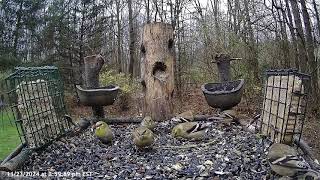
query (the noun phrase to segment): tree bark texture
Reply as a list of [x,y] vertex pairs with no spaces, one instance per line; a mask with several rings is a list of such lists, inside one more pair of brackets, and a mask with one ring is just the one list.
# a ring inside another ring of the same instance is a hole
[[302,72],[306,73],[307,67],[306,69],[307,59],[307,53],[306,55],[304,36],[302,24],[300,16],[299,7],[297,1],[298,0],[290,0],[294,19],[297,37],[298,50],[299,64]]
[[229,55],[225,54],[220,54],[215,56],[215,61],[217,64],[219,73],[220,81],[221,82],[226,82],[231,80],[231,75],[230,70],[231,66],[230,65],[231,59]]
[[299,57],[298,48],[295,32],[295,30],[293,24],[293,20],[290,7],[289,4],[289,0],[285,0],[287,12],[288,19],[286,18],[285,18],[289,27],[290,32],[292,40],[292,44],[294,53],[293,57],[294,59],[294,63],[296,68],[299,69],[299,62],[298,55]]
[[118,1],[116,1],[116,13],[117,29],[117,55],[118,71],[119,73],[123,71],[122,65],[122,61],[121,52],[122,54],[121,47],[121,40],[122,42],[121,35],[121,29],[120,14],[121,16],[120,7],[120,2]]
[[318,35],[320,38],[320,19],[319,12],[317,8],[316,0],[313,0],[312,5],[313,3],[313,7],[315,14],[316,21],[317,23]]
[[[91,55],[93,56],[88,56],[84,58],[84,64],[85,68],[84,77],[85,87],[90,89],[91,88],[98,88],[100,84],[99,83],[99,73],[104,63],[104,62],[103,58],[99,55]],[[102,106],[92,106],[93,114],[96,117],[104,117],[104,111]]]
[[306,2],[305,0],[300,0],[302,11],[303,18],[306,35],[306,45],[308,61],[308,69],[310,73],[311,77],[312,89],[312,94],[314,98],[315,102],[319,103],[319,98],[320,98],[318,94],[319,90],[318,77],[317,63],[315,59],[314,48],[314,44],[312,32],[310,17],[307,9]]
[[246,20],[245,29],[246,36],[245,38],[247,43],[248,49],[248,61],[247,61],[249,69],[251,69],[253,74],[253,77],[256,82],[260,82],[260,74],[258,58],[258,50],[256,46],[254,34],[253,30],[249,8],[249,4],[250,2],[249,0],[245,0],[244,3],[244,7]]
[[173,30],[171,24],[159,23],[151,23],[144,26],[142,42],[141,49],[142,58],[141,71],[142,82],[144,94],[144,101],[143,114],[151,116],[154,120],[159,121],[163,121],[168,119],[172,116],[173,110],[173,106],[174,78],[175,52],[173,37]]
[[135,59],[134,61],[135,55],[135,39],[133,23],[132,0],[128,0],[129,18],[129,50],[129,71],[131,79],[133,78],[134,70],[134,65]]
[[5,171],[10,172],[18,170],[28,159],[32,153],[32,150],[28,149],[22,149],[22,151],[14,157],[6,162],[0,165],[0,171]]

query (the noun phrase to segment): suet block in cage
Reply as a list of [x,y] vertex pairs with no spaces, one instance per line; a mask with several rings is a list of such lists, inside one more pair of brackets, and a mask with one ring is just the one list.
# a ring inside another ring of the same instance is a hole
[[262,134],[270,137],[273,142],[285,143],[286,144],[291,144],[295,135],[298,135],[299,139],[301,136],[302,130],[305,117],[307,101],[307,95],[308,85],[310,77],[307,75],[298,72],[295,70],[289,69],[287,70],[271,70],[266,72],[266,77],[264,98],[261,118],[260,125],[260,129]]
[[7,78],[6,81],[8,92],[9,101],[15,116],[15,120],[17,124],[18,131],[23,142],[27,144],[29,148],[39,148],[55,139],[64,133],[70,127],[64,116],[66,113],[63,97],[63,85],[57,67],[32,67],[30,68],[16,68],[16,71]]

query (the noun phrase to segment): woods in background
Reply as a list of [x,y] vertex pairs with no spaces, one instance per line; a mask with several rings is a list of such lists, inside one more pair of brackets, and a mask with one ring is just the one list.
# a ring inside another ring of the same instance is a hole
[[217,53],[227,53],[234,57],[240,57],[244,59],[233,64],[233,76],[247,79],[247,91],[249,96],[254,95],[262,80],[262,74],[265,69],[294,67],[312,76],[312,93],[314,102],[319,102],[319,64],[317,60],[319,55],[320,30],[319,9],[320,2],[315,0],[172,0],[44,0],[2,0],[0,4],[0,62],[2,70],[23,64],[36,65],[54,65],[59,66],[64,75],[66,84],[82,83],[81,74],[83,70],[84,57],[93,54],[101,54],[107,62],[107,68],[111,68],[135,78],[140,78],[141,32],[144,24],[152,22],[163,22],[170,23],[174,30],[174,39],[176,50],[175,79],[178,95],[187,85],[212,81],[217,78],[216,64],[211,63]]

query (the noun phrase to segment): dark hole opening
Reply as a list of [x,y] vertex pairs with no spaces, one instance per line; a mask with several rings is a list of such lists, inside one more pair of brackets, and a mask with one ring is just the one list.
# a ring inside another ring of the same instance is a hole
[[144,45],[142,44],[140,48],[141,51],[144,55],[146,52],[146,50]]
[[173,39],[170,38],[168,42],[168,48],[171,49],[172,48],[174,43]]
[[152,75],[153,74],[154,76],[156,72],[159,71],[165,72],[166,70],[166,66],[164,62],[156,62],[153,67]]

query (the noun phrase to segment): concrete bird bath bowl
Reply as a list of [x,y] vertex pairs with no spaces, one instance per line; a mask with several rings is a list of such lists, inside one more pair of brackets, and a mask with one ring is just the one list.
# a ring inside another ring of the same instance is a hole
[[83,88],[79,85],[76,85],[76,89],[80,100],[80,103],[87,106],[103,106],[112,105],[115,101],[116,98],[119,91],[119,87],[117,86],[111,85],[104,87],[95,88],[87,89]]
[[242,79],[238,79],[240,80],[217,83],[208,83],[201,86],[201,88],[203,92],[208,105],[214,108],[219,108],[222,110],[230,109],[240,103],[243,91],[244,84],[244,80]]

